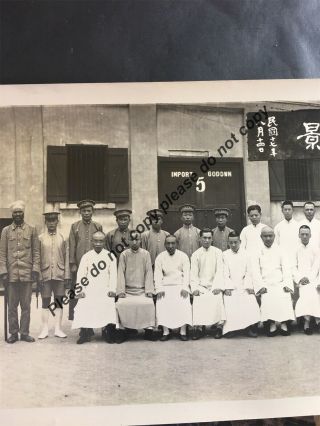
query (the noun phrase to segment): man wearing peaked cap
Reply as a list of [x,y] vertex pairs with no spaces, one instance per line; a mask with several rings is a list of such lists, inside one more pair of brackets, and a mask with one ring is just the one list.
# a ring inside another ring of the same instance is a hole
[[88,200],[89,199],[85,200],[82,200],[77,203],[78,208],[81,209],[87,207],[92,207],[92,208],[94,207],[96,203],[92,200]]
[[[11,204],[12,217],[13,223],[3,229],[0,242],[0,277],[8,286],[8,310],[9,328],[10,336],[7,340],[8,343],[15,343],[18,339],[18,333],[20,333],[20,340],[28,342],[34,342],[34,338],[29,335],[30,315],[30,308],[32,292],[32,282],[37,281],[39,276],[40,259],[39,252],[39,239],[35,228],[25,223],[24,218],[25,203],[20,200]],[[19,303],[21,307],[21,317],[19,326],[18,311]]]
[[[49,307],[51,300],[52,292],[55,299],[60,300],[60,305],[63,306],[62,299],[65,293],[65,285],[69,284],[70,275],[67,251],[67,243],[61,233],[57,229],[59,218],[59,212],[52,209],[47,209],[44,213],[46,229],[39,237],[40,243],[40,279],[42,283],[41,289],[42,307],[42,330],[38,337],[40,339],[48,338],[48,331]],[[63,310],[58,308],[55,311],[55,336],[62,338],[67,337],[61,328]]]
[[[106,244],[107,250],[111,251],[117,254],[118,256],[121,252],[128,247],[128,244],[130,233],[129,225],[132,212],[130,209],[117,209],[114,213],[118,227],[114,229],[107,233],[106,240]],[[120,250],[117,250],[116,247],[120,248]]]
[[200,238],[200,231],[197,227],[193,226],[194,219],[195,207],[191,204],[183,204],[179,209],[181,215],[181,219],[183,226],[179,229],[174,234],[177,239],[177,248],[187,254],[190,260],[192,253],[200,247],[199,236]]
[[196,208],[195,207],[194,205],[190,204],[186,203],[188,204],[185,204],[179,207],[179,209],[180,213],[185,212],[191,212],[195,213]]
[[216,220],[216,226],[213,230],[213,238],[212,245],[218,248],[223,251],[228,250],[228,237],[230,232],[234,230],[226,226],[228,219],[231,215],[231,211],[227,208],[217,208],[213,210]]
[[165,245],[165,237],[170,233],[161,229],[163,221],[163,214],[162,210],[158,209],[150,210],[146,213],[151,223],[151,229],[143,233],[141,237],[142,242],[141,246],[150,253],[152,264],[153,269],[157,255],[166,250]]
[[[93,216],[95,202],[92,200],[83,200],[77,203],[82,219],[72,224],[69,236],[69,256],[70,270],[72,277],[72,286],[76,285],[76,275],[82,256],[93,248],[92,239],[93,234],[98,231],[102,231],[102,225],[92,220],[92,214]],[[73,320],[74,308],[78,300],[72,299],[69,304],[69,320]]]

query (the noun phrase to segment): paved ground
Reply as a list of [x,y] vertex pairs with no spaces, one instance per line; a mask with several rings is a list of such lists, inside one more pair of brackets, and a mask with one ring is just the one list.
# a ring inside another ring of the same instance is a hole
[[[300,332],[288,337],[269,338],[261,336],[256,339],[241,337],[217,340],[208,337],[202,340],[185,342],[174,340],[166,342],[145,342],[139,337],[120,345],[108,345],[100,339],[100,330],[92,342],[82,345],[76,345],[77,331],[70,331],[71,323],[65,319],[64,328],[68,335],[68,339],[60,339],[52,337],[31,344],[20,342],[10,345],[3,341],[3,297],[0,297],[0,322],[1,326],[0,339],[0,408],[48,407],[57,406],[79,406],[156,403],[221,400],[257,399],[320,395],[320,360],[319,353],[320,335],[306,336]],[[36,338],[40,327],[40,309],[36,309],[33,295],[31,327],[31,334]]]

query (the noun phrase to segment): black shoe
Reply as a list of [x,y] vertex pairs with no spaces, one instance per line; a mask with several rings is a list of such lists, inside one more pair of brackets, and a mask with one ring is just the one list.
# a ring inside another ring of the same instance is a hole
[[222,338],[222,333],[223,335],[222,328],[217,328],[216,333],[215,331],[214,337],[215,339],[219,339]]
[[246,330],[246,335],[251,338],[255,338],[258,337],[257,328],[254,326],[249,326]]
[[18,334],[13,334],[7,339],[7,343],[11,343],[10,344],[14,343],[19,340],[18,338]]
[[156,333],[152,332],[154,331],[150,329],[146,329],[148,330],[145,330],[143,338],[145,340],[151,341],[155,341],[157,340],[157,336]]
[[29,342],[27,343],[35,342],[35,340],[32,336],[28,335],[21,334],[20,336],[20,340],[22,341]]
[[114,324],[108,324],[107,326],[102,329],[102,336],[106,343],[112,344],[115,343],[116,329]]
[[170,333],[165,335],[163,333],[162,337],[160,339],[161,342],[168,341],[170,338],[171,340],[171,335]]
[[84,335],[80,336],[76,343],[78,344],[82,344],[88,342],[90,342],[91,338],[89,336],[85,336]]
[[292,333],[288,330],[285,330],[281,328],[280,329],[279,331],[280,335],[285,336],[290,336],[291,334]]
[[196,340],[200,339],[203,335],[203,331],[197,328],[193,330],[192,336],[192,340]]
[[116,329],[115,337],[114,339],[115,343],[120,344],[126,341],[127,339],[127,334],[125,330],[119,329],[117,331]]
[[304,329],[304,333],[307,335],[312,335],[313,333],[312,329],[309,327]]
[[185,335],[179,334],[179,337],[181,341],[188,341],[189,339],[187,335]]

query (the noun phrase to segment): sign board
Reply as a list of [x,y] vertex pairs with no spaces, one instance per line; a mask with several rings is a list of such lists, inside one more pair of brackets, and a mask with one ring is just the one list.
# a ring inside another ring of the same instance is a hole
[[[242,159],[217,159],[216,165],[206,168],[200,166],[203,164],[201,158],[173,158],[159,157],[158,170],[159,207],[165,201],[168,206],[164,220],[164,224],[163,229],[174,233],[181,225],[181,221],[179,212],[179,207],[185,203],[191,203],[196,207],[195,224],[198,228],[207,227],[214,228],[216,225],[215,217],[212,209],[224,207],[231,211],[231,216],[228,226],[238,230],[242,229],[245,224],[245,211],[243,165]],[[191,178],[193,173],[197,174],[192,185],[190,185]]]
[[[293,159],[309,159],[320,158],[320,109],[303,109],[305,110],[287,111],[268,111],[268,119],[263,120],[251,129],[248,129],[248,153],[249,161],[259,161]],[[250,112],[246,115],[248,120],[253,118],[254,112]]]

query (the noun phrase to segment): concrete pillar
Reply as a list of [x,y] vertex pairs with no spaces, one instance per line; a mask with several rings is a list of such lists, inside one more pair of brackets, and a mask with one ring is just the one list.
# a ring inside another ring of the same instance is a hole
[[16,199],[21,199],[25,201],[26,205],[26,210],[25,214],[26,222],[32,225],[36,225],[39,232],[43,227],[43,216],[44,198],[43,183],[44,179],[43,162],[43,143],[41,107],[18,107],[14,108],[15,124],[16,150]]
[[131,190],[133,217],[133,226],[135,227],[144,220],[146,211],[150,209],[158,207],[158,184],[157,161],[157,124],[156,115],[157,113],[155,105],[129,105],[130,138]]
[[[9,206],[16,198],[16,154],[15,130],[14,109],[10,107],[6,108],[0,108],[0,148],[1,156],[0,179],[0,206],[1,212],[0,217],[7,217],[8,215],[7,210]],[[11,213],[8,209],[10,213],[9,217],[11,217]]]

